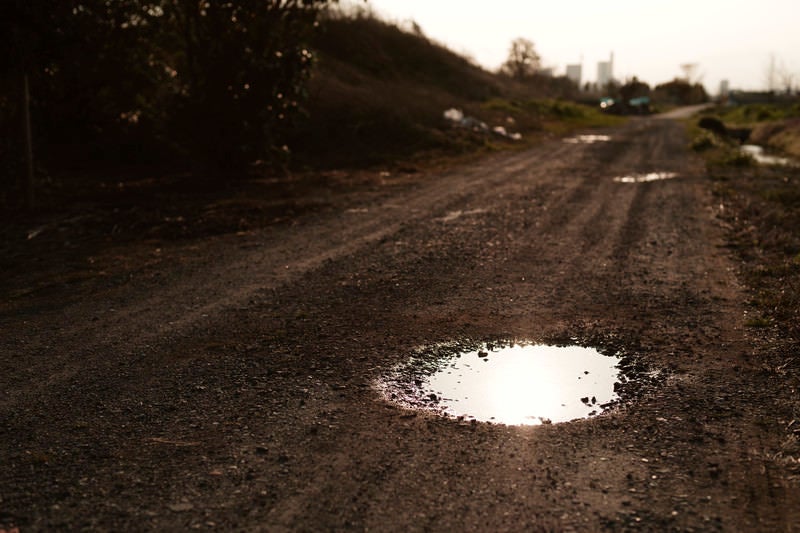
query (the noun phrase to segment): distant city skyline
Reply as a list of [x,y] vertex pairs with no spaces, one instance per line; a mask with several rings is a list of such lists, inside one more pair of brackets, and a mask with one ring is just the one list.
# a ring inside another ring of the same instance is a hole
[[613,69],[614,63],[614,54],[612,52],[608,61],[601,61],[597,63],[597,71],[596,82],[597,86],[601,88],[605,87],[615,80]]
[[[546,67],[552,68],[555,75],[566,75],[566,65],[582,65],[583,83],[596,81],[597,65],[614,53],[613,77],[622,82],[634,76],[654,86],[686,75],[681,65],[696,64],[693,81],[701,81],[709,92],[716,94],[723,80],[728,80],[731,89],[762,90],[767,88],[772,57],[779,72],[792,74],[795,88],[800,86],[800,32],[796,29],[800,14],[800,3],[795,0],[763,0],[759,2],[736,0],[676,0],[659,3],[629,0],[606,2],[583,0],[564,0],[548,3],[546,8],[529,0],[368,0],[366,5],[388,20],[399,23],[416,22],[427,36],[472,59],[485,68],[495,71],[506,58],[511,40],[519,36],[532,40]],[[348,0],[351,4],[365,5],[357,0]]]

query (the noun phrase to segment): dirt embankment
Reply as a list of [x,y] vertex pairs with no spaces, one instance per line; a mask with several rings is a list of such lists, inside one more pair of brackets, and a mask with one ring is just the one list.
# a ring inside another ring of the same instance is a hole
[[770,122],[759,125],[754,128],[751,135],[751,140],[756,144],[763,145],[800,159],[800,118],[796,118],[775,122]]
[[[773,342],[782,332],[754,336],[745,316],[749,295],[737,276],[738,258],[728,246],[725,215],[732,206],[715,196],[703,163],[689,153],[681,124],[644,118],[607,132],[609,138],[592,143],[552,141],[519,153],[501,154],[443,171],[371,175],[342,191],[333,175],[285,198],[287,205],[318,198],[317,207],[231,233],[173,241],[161,234],[108,247],[97,241],[76,241],[68,256],[81,275],[71,276],[48,260],[66,252],[43,249],[37,264],[15,245],[14,272],[3,281],[0,350],[0,450],[0,527],[29,531],[62,529],[391,530],[679,530],[792,530],[800,518],[800,488],[785,447],[796,389],[787,375],[793,345]],[[628,395],[623,406],[592,419],[535,428],[461,422],[408,411],[382,400],[373,382],[418,347],[453,340],[524,339],[535,342],[575,342],[627,354],[640,375],[658,377]]]

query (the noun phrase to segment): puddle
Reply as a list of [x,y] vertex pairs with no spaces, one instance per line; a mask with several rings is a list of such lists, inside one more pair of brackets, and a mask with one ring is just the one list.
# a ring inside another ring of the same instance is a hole
[[443,217],[436,219],[442,222],[451,222],[460,218],[463,216],[469,216],[486,213],[488,210],[481,208],[465,211],[458,210],[449,212]]
[[757,163],[765,165],[794,166],[799,163],[789,158],[765,154],[763,147],[756,145],[742,145],[741,148],[742,153],[746,154],[753,158]]
[[603,355],[594,349],[577,346],[561,346],[506,344],[482,344],[470,347],[440,346],[416,354],[407,365],[399,368],[377,385],[388,399],[409,408],[432,411],[444,416],[510,425],[536,425],[562,422],[595,416],[618,400],[617,390],[627,381],[620,373],[621,358]]
[[607,142],[611,140],[611,137],[607,135],[595,135],[589,134],[587,135],[577,135],[579,136],[564,139],[564,143],[577,144],[593,144],[599,142]]
[[665,180],[676,178],[678,173],[670,172],[652,172],[650,173],[634,174],[626,176],[615,177],[613,181],[620,183],[641,183]]

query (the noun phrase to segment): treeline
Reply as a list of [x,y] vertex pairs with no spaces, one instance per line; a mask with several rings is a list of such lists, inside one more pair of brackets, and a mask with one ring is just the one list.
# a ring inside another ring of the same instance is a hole
[[5,0],[0,8],[0,39],[5,52],[0,58],[0,123],[3,127],[0,161],[4,182],[20,174],[24,161],[25,81],[29,88],[29,106],[35,150],[41,160],[142,163],[179,157],[202,164],[207,169],[234,175],[254,160],[281,157],[284,141],[305,96],[305,82],[311,70],[312,56],[308,43],[322,9],[330,0],[240,0],[235,2],[192,0]]
[[702,103],[709,101],[709,96],[701,83],[692,83],[683,79],[677,79],[651,87],[634,76],[622,85],[611,84],[606,88],[610,96],[627,101],[634,98],[643,97],[650,97],[654,103],[672,105],[690,105]]

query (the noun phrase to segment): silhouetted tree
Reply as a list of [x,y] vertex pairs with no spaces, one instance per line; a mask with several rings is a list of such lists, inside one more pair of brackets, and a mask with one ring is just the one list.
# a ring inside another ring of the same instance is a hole
[[538,71],[541,65],[541,59],[536,50],[533,42],[524,38],[517,38],[512,41],[510,48],[508,57],[501,67],[502,72],[518,80],[522,80],[530,77]]
[[255,159],[265,159],[282,150],[283,139],[305,96],[305,83],[309,75],[313,56],[306,43],[310,32],[315,26],[319,6],[327,3],[321,0],[288,0],[265,2],[198,2],[194,0],[172,0],[165,3],[165,16],[176,41],[176,46],[171,56],[164,59],[177,74],[175,101],[177,112],[174,124],[181,136],[186,139],[191,152],[203,156],[205,162],[219,169],[239,169],[244,164]]
[[65,1],[34,0],[23,3],[10,23],[18,28],[16,44],[23,52],[16,68],[21,67],[30,72],[35,120],[41,127],[38,132],[41,143],[80,145],[88,141],[112,137],[129,122],[122,116],[134,115],[137,107],[152,100],[151,92],[163,81],[151,61],[157,27],[154,23],[159,12],[154,10],[152,4],[131,0],[118,0],[111,2],[99,0]]
[[619,97],[626,102],[639,97],[645,97],[650,95],[650,86],[646,83],[642,82],[635,76],[619,88]]
[[71,158],[75,161],[140,161],[176,152],[211,167],[239,172],[253,159],[268,159],[283,151],[284,135],[301,105],[313,57],[306,43],[315,27],[320,8],[337,0],[244,0],[239,2],[180,0],[6,0],[0,4],[0,43],[6,53],[0,56],[0,120],[3,138],[0,142],[0,170],[6,183],[19,173],[18,154],[22,153],[20,124],[24,109],[21,89],[26,73],[30,83],[32,123],[38,152],[45,157]]
[[658,102],[682,105],[698,104],[708,101],[709,97],[702,84],[697,83],[692,84],[685,80],[676,78],[673,81],[656,86],[653,92],[653,99]]

